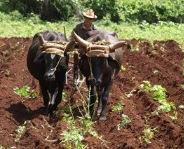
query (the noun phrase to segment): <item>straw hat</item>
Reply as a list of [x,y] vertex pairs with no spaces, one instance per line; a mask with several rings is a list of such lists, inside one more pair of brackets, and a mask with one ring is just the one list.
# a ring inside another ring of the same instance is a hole
[[92,9],[90,9],[82,13],[84,17],[91,19],[96,19],[97,17]]

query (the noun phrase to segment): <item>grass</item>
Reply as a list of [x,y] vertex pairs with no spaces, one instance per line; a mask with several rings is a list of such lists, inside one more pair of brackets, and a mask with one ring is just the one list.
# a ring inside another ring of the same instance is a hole
[[[146,23],[138,24],[134,24],[130,23],[122,22],[118,24],[110,22],[107,18],[102,21],[96,21],[95,24],[97,28],[100,28],[104,30],[113,31],[117,32],[120,39],[145,39],[151,41],[151,42],[155,40],[168,40],[172,39],[177,41],[178,42],[184,47],[184,41],[183,37],[184,31],[184,24],[178,24],[170,22],[161,22],[157,24],[150,24]],[[67,22],[61,21],[55,22],[53,23],[40,20],[38,16],[34,15],[33,14],[28,17],[23,17],[19,12],[15,11],[8,14],[6,14],[2,12],[0,12],[0,37],[32,37],[35,33],[46,30],[53,30],[63,32],[65,26],[67,35],[68,37],[74,27],[78,22],[74,19],[71,19],[71,20]]]

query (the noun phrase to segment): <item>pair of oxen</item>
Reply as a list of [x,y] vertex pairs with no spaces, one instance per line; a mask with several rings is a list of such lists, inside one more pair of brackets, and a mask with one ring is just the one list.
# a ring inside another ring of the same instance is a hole
[[[117,74],[120,70],[122,61],[122,56],[124,51],[130,47],[127,43],[123,41],[119,41],[113,34],[102,31],[90,32],[91,36],[88,40],[84,40],[80,38],[77,34],[73,33],[72,40],[68,41],[63,34],[52,31],[48,31],[44,32],[38,33],[33,37],[32,43],[29,49],[27,57],[27,65],[28,69],[32,76],[38,80],[43,97],[44,105],[49,115],[52,116],[58,105],[61,102],[63,89],[65,84],[66,73],[68,68],[69,58],[70,57],[69,53],[75,49],[75,53],[77,52],[80,58],[74,61],[74,80],[77,80],[79,70],[86,79],[86,83],[88,87],[89,91],[89,101],[88,103],[90,115],[92,116],[97,113],[99,120],[106,120],[106,107],[110,90],[114,79]],[[98,107],[97,112],[94,112],[94,106],[97,96],[98,98]],[[101,44],[105,42],[107,45]]]

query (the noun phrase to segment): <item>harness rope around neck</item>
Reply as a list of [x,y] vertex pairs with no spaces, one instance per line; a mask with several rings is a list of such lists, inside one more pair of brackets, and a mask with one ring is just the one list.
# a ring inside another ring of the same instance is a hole
[[55,54],[60,56],[60,57],[55,67],[52,69],[55,74],[55,70],[56,71],[59,64],[61,60],[64,56],[64,55],[66,48],[66,43],[62,42],[56,42],[52,41],[51,43],[50,41],[45,43],[41,46],[40,47],[41,51],[42,49],[42,53]]

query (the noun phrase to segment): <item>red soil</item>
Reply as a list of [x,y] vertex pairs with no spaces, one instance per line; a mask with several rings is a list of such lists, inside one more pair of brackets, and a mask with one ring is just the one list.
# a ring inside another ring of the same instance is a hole
[[[180,85],[184,84],[183,69],[183,64],[184,53],[182,53],[180,46],[174,41],[155,41],[153,45],[145,41],[130,40],[129,42],[134,46],[139,45],[139,51],[127,52],[124,55],[124,64],[126,71],[119,73],[114,82],[108,105],[108,117],[106,121],[102,122],[95,122],[94,127],[98,133],[100,135],[108,142],[104,146],[103,142],[90,136],[86,136],[84,143],[90,148],[104,148],[119,149],[117,148],[130,149],[146,148],[153,149],[184,149],[184,109],[180,109],[179,106],[184,104],[184,91]],[[26,149],[43,148],[64,148],[59,142],[60,135],[67,127],[63,121],[59,120],[51,123],[40,108],[43,105],[41,96],[34,100],[26,100],[22,102],[23,99],[18,96],[13,92],[13,88],[22,86],[27,84],[31,85],[31,77],[26,66],[26,57],[28,49],[31,43],[31,39],[25,38],[0,38],[0,145],[7,147],[15,147],[19,149],[26,148]],[[155,110],[158,105],[151,97],[149,94],[137,90],[143,80],[148,80],[153,84],[159,84],[167,89],[167,95],[168,99],[176,104],[178,114],[178,118],[176,120],[172,120],[167,113],[163,113],[158,116],[148,116]],[[125,106],[124,107],[122,113],[128,115],[131,120],[131,123],[121,130],[117,130],[117,125],[121,119],[121,114],[112,111],[112,106],[119,102],[123,102]],[[141,143],[139,139],[146,124],[152,128],[156,128],[155,135],[150,144],[146,145]],[[27,120],[27,131],[17,144],[15,142],[16,128]],[[65,88],[66,92],[71,93],[71,82]],[[125,93],[130,93],[134,88],[135,90],[130,98],[125,97]],[[75,100],[81,96],[75,95]],[[47,135],[50,138],[46,139]],[[60,104],[63,106],[64,102]],[[38,87],[36,89],[38,93]],[[57,140],[53,142],[52,140]]]

